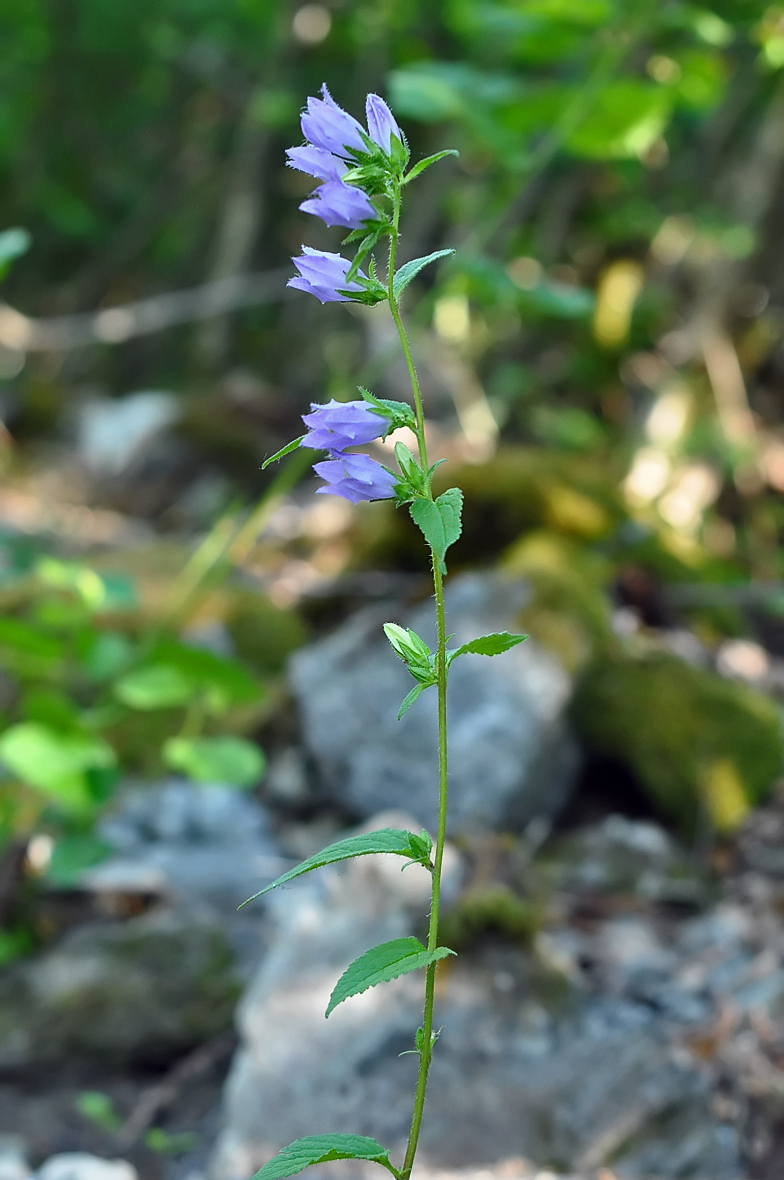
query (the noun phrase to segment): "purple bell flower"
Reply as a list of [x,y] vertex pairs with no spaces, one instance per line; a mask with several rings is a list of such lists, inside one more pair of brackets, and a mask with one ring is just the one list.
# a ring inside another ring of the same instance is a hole
[[394,135],[403,143],[403,135],[389,107],[384,100],[374,94],[368,94],[366,101],[366,114],[370,138],[389,155],[391,148],[391,136]]
[[[339,294],[340,290],[362,292],[363,288],[357,281],[346,282],[346,276],[351,264],[349,260],[340,255],[303,246],[303,255],[292,259],[299,274],[288,281],[287,286],[315,295],[323,303],[332,302],[351,301],[350,296]],[[359,276],[366,281],[366,276],[360,271]]]
[[365,220],[378,218],[378,212],[362,190],[338,180],[326,182],[315,191],[310,198],[300,204],[300,210],[318,216],[329,226],[341,226],[353,229],[359,229]]
[[301,117],[302,132],[309,143],[330,153],[349,159],[351,148],[361,152],[367,151],[362,135],[363,130],[360,123],[336,104],[329,94],[325,84],[322,88],[323,99],[308,97],[306,108]]
[[369,442],[385,434],[389,428],[389,420],[375,411],[364,401],[339,402],[334,399],[323,405],[311,404],[311,414],[303,415],[303,420],[310,430],[300,445],[311,448],[332,451],[342,451],[348,447]]
[[309,144],[287,149],[288,165],[295,169],[326,182],[339,181],[348,168],[347,162],[320,148]]
[[380,464],[365,454],[343,454],[337,451],[334,458],[314,465],[314,469],[326,482],[327,486],[317,489],[317,494],[331,494],[341,496],[348,499],[354,504],[364,501],[395,498],[396,478]]

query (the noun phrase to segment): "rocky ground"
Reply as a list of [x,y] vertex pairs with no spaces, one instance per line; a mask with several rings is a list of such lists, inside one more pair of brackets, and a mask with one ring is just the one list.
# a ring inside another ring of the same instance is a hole
[[[714,848],[708,864],[683,850],[655,823],[614,815],[541,842],[542,831],[464,841],[449,855],[447,931],[460,954],[439,980],[439,1021],[444,1026],[434,1064],[422,1150],[422,1174],[536,1175],[536,1168],[627,1177],[774,1180],[784,1163],[784,801],[777,800],[754,814],[737,840]],[[244,1177],[284,1141],[313,1131],[352,1129],[398,1146],[405,1134],[413,1067],[405,1051],[418,1021],[419,982],[411,976],[348,1002],[325,1023],[322,1010],[341,966],[374,942],[421,929],[427,883],[375,858],[318,874],[276,895],[261,918],[246,910],[235,919],[221,900],[233,892],[216,870],[198,898],[181,899],[160,894],[145,913],[85,923],[43,956],[3,976],[8,1011],[9,982],[25,978],[26,997],[3,1041],[0,1123],[5,1153],[38,1165],[51,1154],[80,1150],[129,1159],[145,1177]],[[145,816],[179,810],[180,826],[136,844],[136,866],[184,863],[191,854],[218,866],[219,852],[198,837],[198,788],[165,787]],[[199,943],[207,926],[232,944],[232,976],[208,970],[212,992],[198,1000],[214,1021],[208,1031],[186,1011],[206,973]],[[171,998],[152,986],[158,962],[153,949],[138,957],[137,948],[188,925],[190,942],[173,956],[181,971]],[[272,840],[257,804],[232,794],[225,804],[256,815],[257,855],[269,857]],[[130,871],[130,846],[95,875],[96,889]],[[135,978],[118,988],[116,954],[133,943]],[[139,796],[131,796],[119,824],[138,833],[142,824]],[[233,1054],[230,1001],[248,978],[238,1015],[239,1047]],[[108,1098],[103,1124],[83,1095],[97,1092]],[[162,1028],[171,1037],[163,1059],[153,1060]],[[75,1026],[90,1043],[73,1052]],[[219,1089],[231,1061],[223,1105]],[[192,920],[197,901],[203,925]]]

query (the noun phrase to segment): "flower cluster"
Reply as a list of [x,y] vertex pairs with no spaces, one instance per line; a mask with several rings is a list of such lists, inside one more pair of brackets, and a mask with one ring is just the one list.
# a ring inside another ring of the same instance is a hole
[[[373,197],[383,194],[385,174],[396,171],[407,158],[404,137],[387,104],[378,95],[368,95],[366,104],[367,130],[352,116],[335,103],[326,87],[322,86],[322,98],[310,97],[301,118],[302,131],[308,143],[287,150],[288,165],[320,180],[320,185],[300,206],[301,210],[319,217],[329,226],[339,226],[368,235],[366,239],[374,244],[389,224],[387,215]],[[288,285],[315,295],[322,303],[353,301],[376,303],[386,296],[383,286],[340,255],[303,247],[303,255],[293,260],[299,274]]]
[[386,434],[390,428],[390,417],[381,414],[365,402],[356,401],[343,403],[333,400],[325,405],[312,405],[310,414],[304,415],[303,420],[310,429],[301,441],[301,446],[329,452],[331,459],[314,464],[314,469],[326,482],[326,486],[319,488],[317,493],[339,495],[356,504],[360,501],[394,498],[397,479],[392,473],[367,455],[347,452],[346,448],[372,441]]

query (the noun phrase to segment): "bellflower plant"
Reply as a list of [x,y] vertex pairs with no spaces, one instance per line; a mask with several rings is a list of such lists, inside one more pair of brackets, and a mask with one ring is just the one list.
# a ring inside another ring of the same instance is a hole
[[[400,312],[400,299],[408,284],[424,267],[454,253],[444,249],[396,268],[401,204],[405,187],[436,161],[455,152],[442,151],[409,167],[409,148],[389,106],[378,95],[367,95],[367,129],[339,107],[323,86],[321,99],[310,97],[300,125],[308,143],[288,150],[289,164],[324,181],[323,187],[303,207],[327,220],[339,207],[346,215],[329,223],[352,228],[342,245],[353,247],[353,258],[303,247],[303,255],[292,260],[298,272],[288,285],[316,296],[322,302],[388,303],[410,378],[413,404],[382,399],[360,388],[361,400],[313,405],[303,419],[308,431],[266,461],[265,466],[301,446],[327,452],[328,458],[313,465],[325,483],[317,492],[342,496],[354,502],[393,498],[400,507],[406,505],[430,552],[438,639],[433,652],[418,634],[392,622],[383,626],[390,644],[415,681],[400,708],[399,719],[428,688],[436,688],[438,707],[438,825],[436,835],[385,829],[344,839],[302,862],[248,900],[314,869],[359,856],[378,853],[393,854],[424,867],[431,876],[431,906],[426,946],[415,937],[397,939],[369,949],[347,968],[335,986],[326,1011],[380,983],[419,969],[425,970],[424,1018],[412,1041],[418,1067],[411,1125],[404,1159],[397,1166],[390,1158],[390,1150],[369,1137],[347,1134],[310,1135],[289,1145],[260,1169],[253,1180],[281,1180],[313,1165],[342,1158],[377,1162],[399,1180],[409,1180],[419,1141],[429,1069],[437,1036],[434,1030],[434,993],[437,962],[455,952],[439,944],[440,890],[447,820],[447,678],[453,660],[468,653],[492,656],[507,651],[526,637],[505,632],[481,636],[453,650],[447,647],[444,589],[446,553],[461,533],[462,492],[455,486],[435,497],[427,450],[422,397],[410,344]],[[393,448],[398,471],[390,470],[367,455],[349,449],[372,442],[405,425],[416,438],[416,454],[400,441]],[[384,279],[378,277],[372,252],[384,238],[389,240]],[[356,192],[351,206],[341,190]],[[368,258],[367,274],[359,267]]]

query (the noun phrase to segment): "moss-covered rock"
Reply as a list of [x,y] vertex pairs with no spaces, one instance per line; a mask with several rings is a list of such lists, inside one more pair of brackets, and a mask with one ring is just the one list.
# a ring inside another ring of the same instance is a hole
[[575,674],[612,641],[609,601],[604,588],[611,575],[611,566],[601,556],[569,539],[545,530],[539,530],[526,535],[508,550],[502,561],[503,571],[524,576],[531,586],[532,596],[518,620],[521,628],[554,653],[569,672]]
[[307,628],[301,616],[294,609],[280,609],[263,595],[244,592],[235,596],[226,619],[226,624],[238,654],[259,671],[273,675],[282,671],[288,656],[305,642],[308,636]]
[[580,681],[572,705],[572,719],[589,752],[615,757],[629,767],[659,810],[689,829],[703,812],[719,830],[730,831],[742,822],[749,808],[765,797],[781,770],[784,750],[780,712],[771,700],[749,688],[688,665],[673,655],[659,652],[626,653],[617,650],[594,661]]

